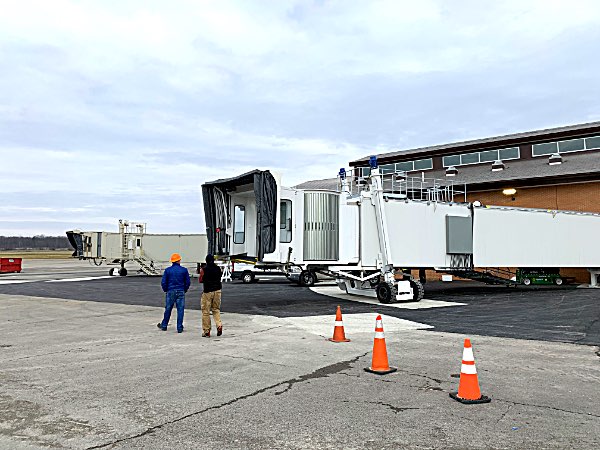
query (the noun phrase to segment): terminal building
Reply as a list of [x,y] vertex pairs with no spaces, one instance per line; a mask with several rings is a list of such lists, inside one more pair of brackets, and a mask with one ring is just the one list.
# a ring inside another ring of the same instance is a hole
[[[433,178],[447,180],[465,186],[469,202],[479,201],[484,204],[503,206],[600,213],[600,122],[588,123],[433,146],[396,151],[377,155],[378,164],[383,173],[405,173],[410,177]],[[563,275],[575,277],[579,282],[590,282],[589,271],[582,269],[562,269]],[[350,166],[364,177],[369,173],[369,156],[350,162]],[[303,183],[299,188],[332,189],[336,179]],[[519,230],[504,230],[498,229],[498,239],[510,239],[510,233],[519,233]],[[569,239],[569,236],[557,236],[556,239]]]

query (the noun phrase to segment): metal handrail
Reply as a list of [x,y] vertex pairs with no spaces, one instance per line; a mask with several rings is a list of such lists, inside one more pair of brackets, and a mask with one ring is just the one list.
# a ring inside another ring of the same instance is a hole
[[[451,203],[467,202],[467,194],[466,183],[458,183],[453,180],[432,178],[425,177],[423,173],[421,177],[409,176],[404,172],[382,174],[384,194],[394,194],[407,199],[421,201]],[[348,184],[350,193],[357,195],[370,189],[370,178],[358,175],[359,172],[355,169],[349,169],[346,173],[346,183]],[[343,185],[341,177],[338,175],[338,190],[342,191]]]

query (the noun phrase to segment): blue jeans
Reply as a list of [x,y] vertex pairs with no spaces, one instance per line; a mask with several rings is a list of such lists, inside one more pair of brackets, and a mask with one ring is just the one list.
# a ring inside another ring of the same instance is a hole
[[164,316],[163,320],[161,324],[162,329],[166,330],[169,322],[174,304],[176,304],[177,312],[177,331],[179,332],[183,331],[183,324],[185,301],[185,292],[182,290],[172,290],[167,292],[166,296],[166,300]]

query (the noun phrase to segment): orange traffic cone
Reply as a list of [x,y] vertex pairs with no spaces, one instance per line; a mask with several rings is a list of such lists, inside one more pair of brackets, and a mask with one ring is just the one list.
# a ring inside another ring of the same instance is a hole
[[470,339],[466,339],[465,338],[458,392],[448,394],[454,399],[462,403],[468,404],[487,403],[492,400],[488,397],[481,395],[471,342]]
[[375,335],[373,348],[372,363],[371,367],[364,369],[365,371],[381,375],[382,375],[394,372],[398,369],[389,366],[386,347],[381,315],[378,315],[376,319]]
[[338,343],[341,342],[351,342],[345,336],[344,328],[342,318],[341,308],[338,304],[336,314],[334,330],[333,337],[328,340]]

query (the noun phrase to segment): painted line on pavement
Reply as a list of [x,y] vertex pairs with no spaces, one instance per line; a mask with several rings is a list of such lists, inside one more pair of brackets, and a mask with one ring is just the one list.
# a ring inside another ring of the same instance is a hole
[[[332,334],[334,327],[334,314],[329,315],[294,317],[288,317],[283,320],[290,323],[296,327],[304,330],[312,334],[328,337]],[[344,330],[347,335],[362,333],[374,334],[376,316],[377,318],[377,313],[348,313],[343,315]],[[384,328],[386,333],[392,333],[410,330],[429,329],[435,328],[430,325],[398,318],[386,315],[382,315]]]
[[50,283],[65,282],[73,282],[86,281],[102,279],[110,278],[114,278],[115,277],[108,275],[104,275],[106,276],[88,277],[68,278],[62,279],[48,280],[44,281]]

